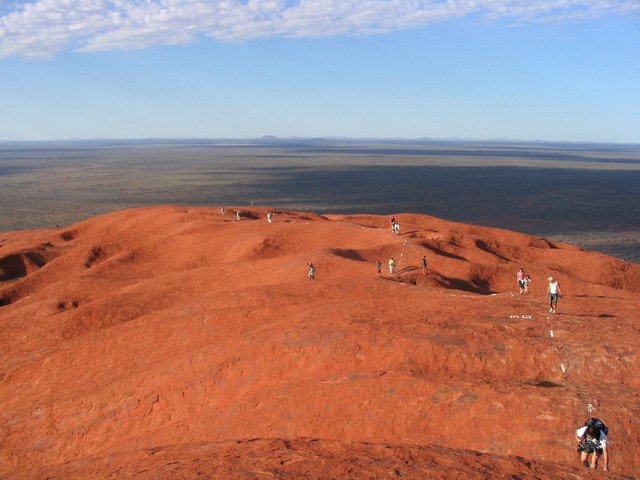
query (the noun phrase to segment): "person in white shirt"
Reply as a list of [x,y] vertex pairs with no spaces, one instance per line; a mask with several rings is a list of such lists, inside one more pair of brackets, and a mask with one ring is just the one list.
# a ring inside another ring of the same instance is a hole
[[578,451],[580,454],[580,459],[584,466],[596,469],[600,457],[602,456],[604,463],[603,467],[604,471],[608,471],[608,439],[606,433],[593,425],[588,425],[581,428],[576,431],[576,439],[578,443]]
[[309,268],[308,275],[309,279],[314,280],[315,280],[315,268],[313,264],[311,263],[307,263],[307,265]]
[[550,312],[555,313],[556,311],[558,299],[561,294],[559,283],[552,277],[548,278],[549,283],[547,293],[549,300]]

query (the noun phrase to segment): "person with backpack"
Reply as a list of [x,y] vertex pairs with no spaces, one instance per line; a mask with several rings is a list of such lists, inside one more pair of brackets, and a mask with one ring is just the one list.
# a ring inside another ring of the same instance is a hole
[[608,471],[608,464],[609,460],[608,453],[608,439],[607,434],[609,430],[604,423],[600,419],[593,417],[586,421],[584,427],[579,428],[576,432],[576,439],[578,443],[577,451],[580,455],[580,460],[585,467],[596,469],[600,457],[603,456],[603,470]]

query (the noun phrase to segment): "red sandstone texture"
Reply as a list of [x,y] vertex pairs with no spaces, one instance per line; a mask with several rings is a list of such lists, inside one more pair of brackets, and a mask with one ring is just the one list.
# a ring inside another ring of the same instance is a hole
[[[374,215],[329,216],[277,211],[268,224],[265,208],[243,208],[240,222],[231,206],[223,216],[218,208],[165,206],[114,212],[58,230],[0,233],[0,479],[389,478],[438,479],[576,479],[640,477],[639,326],[640,266],[576,247],[509,231],[453,223],[425,215],[399,214],[400,235],[392,235],[388,218]],[[600,416],[610,427],[610,474],[579,467],[573,432],[590,416]],[[549,313],[545,292],[549,275],[558,278],[563,292],[556,315]],[[519,295],[515,275],[520,266],[532,277],[531,294]],[[395,256],[399,275],[390,279],[386,261]],[[429,274],[423,275],[419,262],[424,254],[429,260]],[[316,266],[316,281],[307,278],[307,262]],[[383,275],[376,276],[375,261],[383,262]]]

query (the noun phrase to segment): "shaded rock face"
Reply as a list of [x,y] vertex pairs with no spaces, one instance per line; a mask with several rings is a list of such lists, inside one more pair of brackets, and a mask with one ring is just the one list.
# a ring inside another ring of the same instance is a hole
[[[0,234],[0,478],[190,478],[227,478],[273,476],[280,478],[498,478],[583,478],[575,450],[574,432],[589,416],[600,416],[610,427],[612,472],[640,476],[638,390],[640,266],[575,247],[509,231],[452,223],[424,215],[400,214],[401,235],[393,235],[387,218],[376,216],[323,216],[277,211],[268,224],[264,208],[243,209],[241,220],[220,214],[219,208],[165,206],[115,212],[62,229]],[[545,291],[549,275],[558,279],[563,292],[556,315],[549,312]],[[515,274],[521,266],[532,278],[529,294],[519,294]],[[396,259],[396,276],[388,276],[387,260]],[[307,278],[309,261],[316,267],[316,280]],[[422,255],[428,257],[428,274],[422,274]],[[383,262],[382,276],[376,275],[376,260]]]

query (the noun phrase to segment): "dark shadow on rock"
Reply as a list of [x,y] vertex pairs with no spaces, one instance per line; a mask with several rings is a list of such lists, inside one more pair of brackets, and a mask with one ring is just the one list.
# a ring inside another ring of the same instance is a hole
[[398,274],[402,274],[418,270],[418,267],[414,266],[407,266],[400,270],[397,270],[396,273]]
[[574,295],[574,297],[579,298],[603,298],[616,299],[620,299],[623,297],[608,296],[598,295],[600,296],[584,295]]
[[423,246],[428,249],[434,252],[435,254],[458,260],[464,261],[468,261],[466,258],[452,253],[450,253],[437,247],[424,243]]
[[[401,277],[396,277],[396,280],[403,283],[418,286],[429,286],[429,282],[428,277],[422,274],[410,274],[408,275],[404,275]],[[418,267],[412,267],[412,270],[418,270]]]
[[92,247],[84,258],[83,260],[85,268],[90,268],[94,265],[100,262],[109,256],[110,256],[106,249],[99,246]]
[[5,291],[0,298],[0,307],[9,305],[16,302],[16,301],[20,300],[21,296],[16,290],[17,289],[10,289],[12,290]]
[[358,251],[351,249],[330,249],[330,253],[340,257],[352,260],[361,261],[369,261],[363,257]]
[[32,262],[33,264],[39,268],[43,267],[47,262],[44,257],[43,257],[39,254],[35,252],[28,252],[24,254],[26,258]]
[[530,385],[538,387],[547,388],[561,388],[564,386],[563,385],[547,380],[535,380],[537,381],[528,382]]
[[494,250],[489,247],[484,241],[480,240],[476,240],[475,245],[481,250],[491,254],[507,262],[511,262],[512,260],[500,254]]
[[20,254],[12,254],[0,259],[0,281],[8,281],[17,279],[26,276],[27,272],[27,268],[25,264],[24,259]]
[[77,234],[77,231],[73,230],[70,230],[63,232],[60,234],[60,238],[64,241],[70,241],[76,238]]
[[0,281],[14,280],[26,276],[30,267],[42,268],[47,262],[46,258],[40,254],[34,251],[30,251],[30,252],[11,254],[0,259]]
[[483,285],[476,285],[465,280],[457,278],[441,277],[437,281],[438,284],[444,288],[451,289],[460,290],[483,295],[488,295],[496,293]]
[[58,302],[57,306],[57,310],[62,312],[63,311],[69,310],[71,309],[75,309],[79,307],[79,302],[74,300],[72,301],[62,301]]
[[475,276],[471,279],[470,283],[476,287],[484,290],[489,291],[491,286],[489,282],[485,279],[481,277],[477,276]]
[[558,249],[558,247],[550,241],[544,238],[534,238],[530,240],[529,245],[534,248]]

